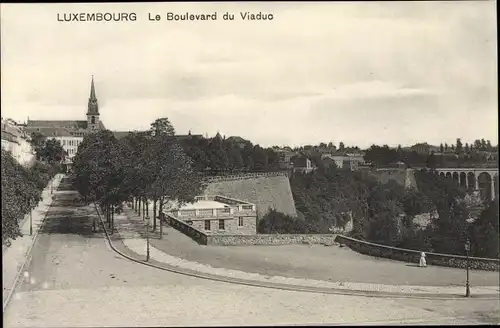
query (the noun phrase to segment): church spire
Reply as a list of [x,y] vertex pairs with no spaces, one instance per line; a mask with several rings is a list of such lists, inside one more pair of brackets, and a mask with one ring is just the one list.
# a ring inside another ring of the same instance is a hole
[[88,103],[88,110],[87,115],[99,115],[98,106],[98,100],[97,100],[95,91],[93,75],[92,74],[91,86],[90,95]]
[[92,74],[91,87],[90,96],[90,100],[94,100],[97,101],[96,94],[95,96],[95,91],[93,75]]

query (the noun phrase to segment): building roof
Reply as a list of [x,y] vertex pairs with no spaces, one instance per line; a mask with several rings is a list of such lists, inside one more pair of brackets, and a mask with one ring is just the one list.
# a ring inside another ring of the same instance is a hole
[[[67,128],[72,130],[87,129],[87,120],[28,120],[26,128]],[[102,130],[106,129],[102,121],[99,121],[99,128]]]
[[27,127],[29,128],[25,128],[25,131],[30,134],[34,132],[38,132],[42,134],[47,137],[66,137],[73,136],[68,128],[60,127]]

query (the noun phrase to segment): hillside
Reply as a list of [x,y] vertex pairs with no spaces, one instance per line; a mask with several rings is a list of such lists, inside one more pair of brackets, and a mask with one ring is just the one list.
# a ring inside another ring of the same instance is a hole
[[284,176],[272,176],[268,177],[258,177],[234,180],[228,180],[209,182],[205,190],[205,194],[216,194],[251,202],[256,204],[258,217],[261,218],[267,213],[269,208],[273,208],[280,212],[284,213],[291,216],[296,217],[297,215],[288,177]]

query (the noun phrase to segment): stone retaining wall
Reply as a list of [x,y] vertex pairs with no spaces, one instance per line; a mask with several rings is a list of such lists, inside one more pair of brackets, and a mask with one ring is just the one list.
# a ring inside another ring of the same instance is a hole
[[259,234],[255,235],[211,235],[206,238],[209,245],[223,245],[227,246],[250,245],[275,245],[298,244],[327,244],[332,245],[335,241],[337,235],[333,234]]
[[[418,263],[420,258],[420,251],[399,248],[376,244],[340,235],[338,235],[335,241],[339,243],[347,246],[353,250],[362,254],[373,256],[414,263]],[[444,254],[426,252],[426,264],[450,267],[462,268],[466,268],[467,258],[463,256]],[[469,257],[469,268],[478,270],[495,271],[500,271],[500,259],[495,259]]]

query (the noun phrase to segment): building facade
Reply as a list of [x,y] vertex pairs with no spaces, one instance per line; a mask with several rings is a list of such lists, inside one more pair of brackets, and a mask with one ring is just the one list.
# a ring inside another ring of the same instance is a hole
[[24,166],[29,166],[35,159],[35,153],[33,148],[30,142],[30,136],[24,131],[23,126],[10,119],[1,119],[1,145],[3,149],[10,152],[15,160],[20,164]]
[[295,157],[292,159],[293,171],[294,172],[309,173],[315,170],[317,168],[313,166],[312,162],[309,158]]
[[326,166],[333,162],[339,168],[347,168],[353,170],[357,170],[360,165],[365,165],[364,155],[360,153],[359,154],[355,153],[348,153],[344,154],[338,153],[332,153],[328,154],[322,154],[321,158]]
[[166,214],[174,217],[179,220],[183,221],[197,229],[202,231],[209,235],[217,234],[238,235],[253,235],[257,233],[257,222],[256,205],[251,203],[222,196],[205,196],[196,197],[195,203],[185,205],[180,207],[173,205],[171,210],[165,212]]

